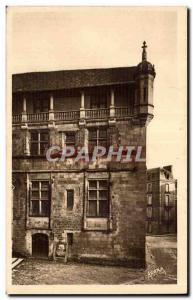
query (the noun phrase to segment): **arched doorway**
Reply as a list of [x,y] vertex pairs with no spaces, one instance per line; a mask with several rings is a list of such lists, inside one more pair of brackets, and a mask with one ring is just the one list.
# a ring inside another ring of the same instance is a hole
[[39,233],[35,233],[37,234],[32,235],[32,256],[35,257],[44,258],[48,257],[48,248],[49,244],[48,237],[46,234]]

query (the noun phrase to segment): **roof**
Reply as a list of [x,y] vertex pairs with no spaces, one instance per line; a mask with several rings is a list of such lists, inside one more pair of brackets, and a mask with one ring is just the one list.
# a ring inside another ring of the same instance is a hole
[[147,172],[152,172],[157,171],[161,169],[160,167],[157,167],[153,168],[147,169]]
[[105,85],[109,85],[127,83],[134,81],[134,75],[137,67],[116,67],[118,68],[95,69],[64,70],[62,71],[36,72],[17,74],[12,75],[12,84],[13,92],[26,91],[37,91],[58,90],[76,88],[89,87]]
[[153,172],[156,171],[163,171],[169,173],[173,174],[172,173],[172,167],[174,166],[170,165],[167,165],[169,166],[158,167],[147,169],[147,173]]
[[137,69],[137,73],[140,74],[150,74],[154,76],[155,79],[156,74],[155,70],[154,65],[153,65],[149,62],[145,60],[138,64]]

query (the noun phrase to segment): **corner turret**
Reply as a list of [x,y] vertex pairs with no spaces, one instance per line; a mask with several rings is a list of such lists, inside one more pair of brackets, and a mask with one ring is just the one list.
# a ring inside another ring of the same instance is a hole
[[146,50],[147,46],[145,40],[143,43],[142,50],[143,48],[142,55],[142,60],[137,66],[135,76],[136,83],[135,104],[135,114],[139,117],[142,124],[143,125],[147,125],[153,117],[153,85],[154,79],[156,75],[154,67],[151,63],[147,61],[147,52]]

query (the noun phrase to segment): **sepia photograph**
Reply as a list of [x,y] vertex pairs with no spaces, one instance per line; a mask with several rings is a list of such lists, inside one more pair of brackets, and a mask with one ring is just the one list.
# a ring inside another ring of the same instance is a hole
[[7,24],[7,165],[7,294],[187,294],[187,81],[187,7],[140,7],[124,6],[120,7],[14,6],[8,6],[6,10]]

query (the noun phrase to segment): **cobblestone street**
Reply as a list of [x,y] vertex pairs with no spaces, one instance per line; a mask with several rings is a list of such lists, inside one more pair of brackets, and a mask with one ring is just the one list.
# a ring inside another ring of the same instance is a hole
[[57,284],[146,284],[159,283],[172,284],[176,283],[176,277],[177,267],[176,260],[177,256],[176,237],[172,236],[158,237],[151,237],[147,237],[146,253],[147,269],[145,270],[136,270],[123,267],[102,266],[70,263],[66,264],[47,260],[29,259],[24,260],[20,265],[13,270],[13,284],[20,285]]

